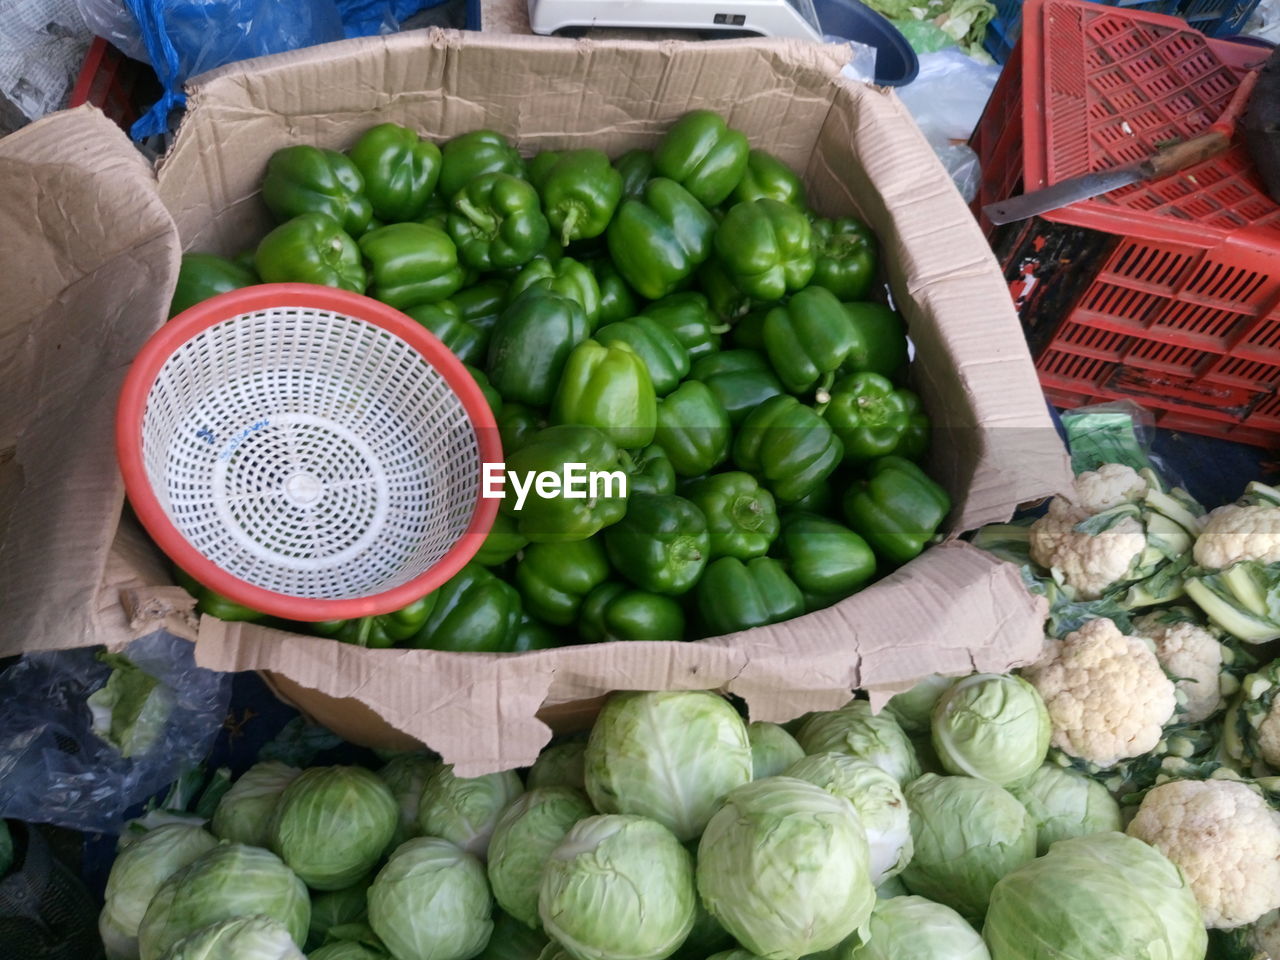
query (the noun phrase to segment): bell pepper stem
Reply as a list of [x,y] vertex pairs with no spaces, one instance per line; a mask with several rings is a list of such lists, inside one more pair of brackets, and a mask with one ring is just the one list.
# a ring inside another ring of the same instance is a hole
[[363,617],[360,622],[356,639],[356,645],[363,647],[368,647],[374,621],[372,617]]
[[835,372],[830,370],[821,379],[818,384],[815,394],[815,400],[818,405],[814,408],[820,414],[825,410],[826,406],[830,403],[831,399],[830,389],[834,382]]
[[708,328],[710,333],[717,335],[721,335],[730,331],[732,328],[730,324],[718,324]]
[[467,196],[461,196],[455,200],[455,206],[462,213],[479,229],[491,235],[496,233],[498,225],[496,218],[475,206]]
[[562,227],[561,234],[561,246],[568,246],[571,242],[573,238],[573,233],[580,218],[581,210],[578,206],[573,206],[569,210],[565,217]]

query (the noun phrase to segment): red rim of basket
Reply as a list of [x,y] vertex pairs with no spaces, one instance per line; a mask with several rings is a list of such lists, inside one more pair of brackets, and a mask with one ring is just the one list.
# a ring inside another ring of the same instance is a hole
[[202,585],[238,603],[269,615],[304,622],[345,619],[389,613],[412,603],[450,579],[476,554],[493,524],[498,508],[497,500],[479,496],[467,530],[438,562],[406,583],[366,597],[324,600],[295,597],[258,587],[227,572],[199,552],[169,519],[149,482],[142,455],[142,424],[148,395],[164,363],[180,347],[201,332],[227,319],[275,307],[301,307],[331,311],[364,320],[399,337],[436,369],[459,398],[477,434],[480,463],[501,461],[502,453],[494,416],[479,386],[461,362],[436,336],[397,310],[371,298],[345,290],[303,283],[259,284],[221,294],[184,310],[159,329],[140,350],[125,377],[116,416],[116,451],[127,495],[143,526],[167,557]]

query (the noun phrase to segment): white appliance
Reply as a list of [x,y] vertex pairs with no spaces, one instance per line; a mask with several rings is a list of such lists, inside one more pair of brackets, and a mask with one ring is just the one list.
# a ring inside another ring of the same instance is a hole
[[533,33],[548,35],[569,28],[634,28],[748,32],[764,36],[791,37],[821,42],[822,35],[812,0],[528,0],[529,17]]

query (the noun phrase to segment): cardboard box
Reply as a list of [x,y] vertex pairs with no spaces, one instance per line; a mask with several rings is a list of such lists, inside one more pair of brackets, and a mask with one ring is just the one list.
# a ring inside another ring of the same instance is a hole
[[466,655],[404,650],[372,651],[246,625],[200,620],[128,516],[109,441],[115,393],[132,352],[163,322],[181,248],[232,254],[255,244],[270,222],[256,191],[271,152],[294,142],[344,149],[372,124],[395,120],[440,140],[482,126],[505,132],[526,152],[592,145],[612,154],[655,144],[672,120],[693,107],[711,108],[804,174],[813,207],[830,216],[857,214],[880,236],[888,277],[919,353],[916,384],[937,427],[931,471],[953,494],[952,533],[1009,517],[1017,505],[1065,488],[1068,464],[1046,410],[1006,289],[981,232],[893,92],[843,80],[841,48],[787,41],[609,42],[507,38],[433,30],[329,45],[227,67],[196,80],[176,143],[153,177],[101,115],[83,109],[54,116],[0,143],[5,316],[0,322],[1,455],[0,576],[7,596],[2,653],[123,641],[161,625],[196,640],[199,663],[220,670],[263,670],[283,696],[358,743],[400,745],[423,739],[468,775],[529,763],[551,734],[548,722],[571,723],[612,689],[717,688],[743,696],[754,718],[780,720],[840,704],[858,687],[879,701],[929,672],[1003,671],[1035,658],[1045,609],[1024,591],[1015,570],[958,541],[932,549],[888,578],[837,606],[779,625],[696,643],[598,645],[516,655]]

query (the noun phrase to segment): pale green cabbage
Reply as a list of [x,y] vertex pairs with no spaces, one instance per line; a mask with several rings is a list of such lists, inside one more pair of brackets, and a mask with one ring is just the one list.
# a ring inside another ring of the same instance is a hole
[[549,787],[531,790],[519,798],[506,810],[496,826],[489,845],[487,871],[494,898],[507,913],[533,928],[538,926],[538,896],[542,872],[548,858],[574,824],[594,813],[584,793],[570,787]]
[[870,919],[868,942],[855,946],[842,960],[990,960],[990,956],[981,937],[963,917],[949,907],[918,896],[900,896],[878,901]]
[[485,858],[492,833],[505,810],[523,793],[524,787],[517,773],[508,771],[471,778],[459,778],[451,765],[440,765],[428,778],[423,790],[418,811],[418,823],[423,835],[438,837],[448,840],[474,856]]
[[759,721],[748,724],[747,731],[751,749],[753,768],[753,779],[761,779],[782,774],[789,766],[804,756],[804,751],[795,739],[781,725]]
[[585,790],[585,773],[584,766],[586,746],[586,741],[571,741],[550,747],[542,752],[529,770],[526,780],[527,789],[554,786],[565,786]]
[[1052,763],[1046,763],[1025,779],[1008,785],[1006,789],[1022,803],[1037,826],[1037,855],[1043,856],[1054,842],[1071,837],[1121,830],[1121,812],[1117,802],[1102,784],[1090,778]]
[[843,753],[875,764],[890,773],[903,785],[920,776],[921,770],[910,740],[892,715],[884,711],[875,715],[867,701],[856,700],[835,711],[821,712],[810,716],[795,735],[806,754],[834,752]]
[[421,753],[408,753],[395,756],[376,772],[390,789],[399,806],[399,822],[390,846],[393,850],[405,841],[419,835],[418,814],[421,796],[427,780],[441,765],[440,761]]
[[276,921],[264,916],[255,916],[224,920],[191,934],[174,945],[164,956],[163,960],[308,960],[294,942],[286,928]]
[[955,682],[937,701],[932,718],[932,743],[938,758],[949,773],[979,778],[1004,785],[1031,775],[1045,761],[1053,728],[1046,707],[1036,688],[1020,677],[1012,675],[976,674]]
[[265,761],[250,767],[229,789],[220,800],[214,812],[210,828],[215,837],[235,843],[265,847],[269,844],[270,822],[280,796],[288,785],[301,773],[299,769],[277,761]]

